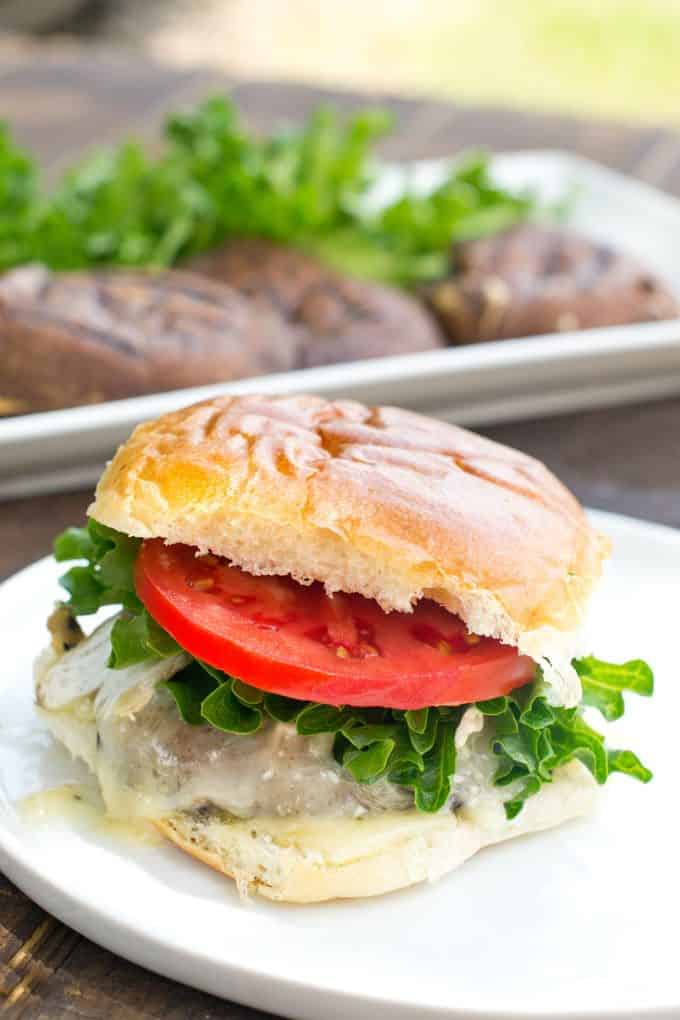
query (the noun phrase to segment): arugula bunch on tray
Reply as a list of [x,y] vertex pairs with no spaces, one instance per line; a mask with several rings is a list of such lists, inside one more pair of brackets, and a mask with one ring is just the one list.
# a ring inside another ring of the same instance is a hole
[[406,193],[376,210],[370,198],[377,171],[376,145],[392,127],[389,114],[368,109],[344,118],[334,109],[318,108],[303,125],[260,137],[243,126],[231,101],[215,96],[193,110],[168,117],[159,150],[151,152],[134,140],[93,154],[67,172],[53,190],[42,190],[35,158],[14,143],[7,127],[0,124],[0,270],[28,261],[39,261],[57,270],[106,265],[167,267],[233,236],[258,236],[299,246],[356,275],[408,286],[443,273],[452,240],[494,232],[528,217],[537,207],[532,195],[512,193],[494,184],[486,154],[474,152],[455,164],[434,191],[427,194]]

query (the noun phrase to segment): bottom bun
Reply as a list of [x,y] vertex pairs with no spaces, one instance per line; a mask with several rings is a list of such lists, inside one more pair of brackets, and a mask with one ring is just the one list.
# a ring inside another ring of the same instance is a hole
[[596,787],[590,773],[576,761],[557,771],[553,782],[528,801],[517,818],[507,821],[500,803],[495,810],[460,809],[456,814],[425,815],[414,811],[366,816],[360,819],[338,818],[275,818],[233,819],[207,809],[176,813],[155,821],[163,835],[195,858],[235,880],[242,895],[254,892],[272,900],[305,903],[336,899],[375,896],[425,881],[433,881],[456,868],[483,847],[534,831],[550,828],[587,812],[593,805]]

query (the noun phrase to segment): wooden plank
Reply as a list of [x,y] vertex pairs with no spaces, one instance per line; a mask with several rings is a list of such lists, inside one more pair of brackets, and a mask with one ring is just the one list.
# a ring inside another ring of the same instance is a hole
[[31,562],[50,552],[54,536],[69,525],[84,522],[87,507],[93,493],[86,491],[58,494],[0,503],[0,580]]
[[529,148],[567,149],[617,168],[623,168],[646,140],[654,135],[653,129],[637,129],[609,123],[581,121],[570,117],[527,114],[492,108],[480,109],[458,107],[453,109],[451,119],[432,140],[432,154],[443,154],[455,137],[459,146],[478,145],[505,150]]
[[89,52],[75,59],[48,53],[45,59],[16,64],[0,78],[0,109],[11,124],[18,141],[35,152],[43,167],[47,169],[69,163],[82,151],[94,145],[104,144],[124,134],[143,133],[137,127],[151,121],[155,124],[164,110],[181,104],[183,95],[195,87],[202,90],[203,83],[214,78],[203,71],[167,69],[148,61]]
[[654,143],[641,153],[639,158],[630,170],[631,174],[652,185],[663,189],[675,195],[680,197],[680,137],[674,134],[663,133]]
[[544,461],[583,503],[593,507],[680,527],[680,472],[678,468],[678,436],[680,432],[680,399],[674,399],[661,402],[604,409],[532,421],[516,422],[480,431],[499,441],[526,451]]
[[32,1011],[33,1007],[40,1004],[44,1014],[43,990],[47,988],[53,976],[66,962],[81,938],[78,934],[49,915],[44,915],[26,940],[20,944],[6,965],[2,987],[2,1003],[0,1007],[0,1016],[25,1017]]
[[524,148],[565,148],[663,187],[680,153],[680,133],[657,127],[640,127],[614,122],[523,112],[494,107],[469,107],[424,99],[417,100],[376,93],[361,94],[325,88],[304,86],[296,83],[259,81],[236,83],[232,92],[239,106],[247,112],[248,120],[258,131],[269,131],[283,120],[300,120],[320,104],[333,105],[348,113],[370,105],[390,110],[395,116],[395,130],[382,146],[382,153],[389,158],[413,159],[443,157],[473,146],[505,151]]
[[37,1020],[82,1017],[112,1020],[235,1020],[264,1020],[269,1015],[253,1009],[223,1001],[153,974],[106,951],[81,938],[63,970],[56,973],[39,989],[39,994],[20,1020]]

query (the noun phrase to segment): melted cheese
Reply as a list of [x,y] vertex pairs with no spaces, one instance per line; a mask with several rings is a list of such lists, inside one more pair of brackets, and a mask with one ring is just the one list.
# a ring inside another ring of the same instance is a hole
[[111,836],[138,844],[157,845],[163,842],[160,833],[148,822],[142,820],[124,821],[111,817],[107,812],[101,796],[93,786],[82,783],[67,783],[60,786],[28,795],[18,803],[18,812],[25,821],[33,825],[47,824],[51,825],[53,821],[65,819],[76,828]]
[[[258,732],[248,735],[223,733],[209,726],[190,726],[181,720],[172,696],[157,684],[183,667],[188,657],[180,655],[158,662],[140,664],[125,670],[108,669],[110,621],[73,649],[57,659],[39,659],[36,681],[39,702],[52,731],[77,756],[85,761],[98,778],[108,814],[120,818],[158,818],[177,811],[195,810],[208,803],[236,818],[326,816],[354,819],[372,813],[408,811],[413,805],[412,793],[383,779],[371,785],[356,783],[332,756],[333,734],[302,736],[290,725],[266,721]],[[493,801],[494,810],[501,801],[491,782],[493,763],[480,712],[471,707],[464,715],[459,728],[454,804]]]

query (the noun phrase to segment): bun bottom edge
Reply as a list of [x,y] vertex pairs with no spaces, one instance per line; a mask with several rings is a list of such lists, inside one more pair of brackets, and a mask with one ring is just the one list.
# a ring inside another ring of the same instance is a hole
[[200,813],[178,812],[153,821],[162,834],[186,853],[235,881],[241,896],[255,893],[274,901],[304,904],[331,900],[377,896],[427,881],[434,881],[459,867],[481,849],[523,835],[554,827],[591,811],[596,797],[596,785],[589,772],[577,761],[557,771],[554,780],[526,803],[520,815],[509,821],[496,812],[461,810],[456,814],[428,816],[413,811],[355,819],[295,819],[205,820]]

